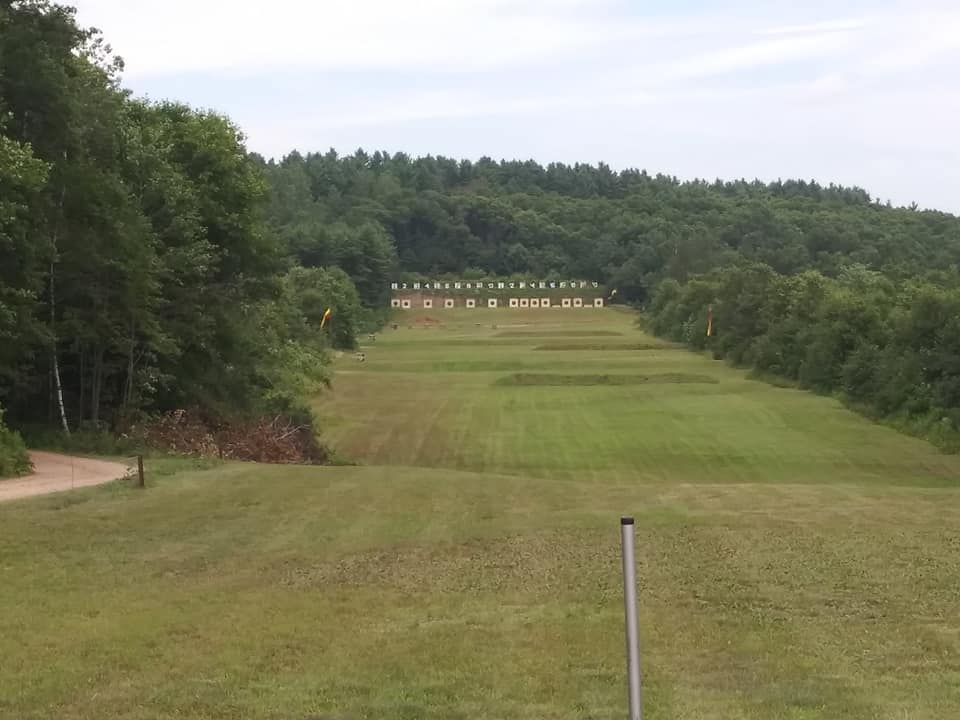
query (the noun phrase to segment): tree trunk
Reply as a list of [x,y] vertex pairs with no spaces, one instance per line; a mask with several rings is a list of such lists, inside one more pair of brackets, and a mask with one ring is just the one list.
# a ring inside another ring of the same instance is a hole
[[135,323],[131,318],[126,378],[123,393],[122,407],[126,413],[131,401],[133,389],[135,365],[135,352],[136,346]]
[[91,399],[90,405],[91,409],[90,417],[92,425],[96,428],[99,424],[100,402],[102,390],[103,368],[103,358],[104,352],[103,347],[98,345],[93,352],[93,367],[92,376]]
[[[65,411],[58,359],[57,341],[55,329],[55,263],[51,259],[50,268],[50,313],[51,335],[51,355],[56,397],[63,429],[66,435],[70,437],[70,430]],[[54,249],[56,246],[56,238],[54,234]]]
[[[51,240],[50,275],[49,279],[50,299],[50,324],[52,368],[56,395],[62,426],[65,433],[69,438],[70,431],[64,407],[62,386],[59,368],[57,343],[56,322],[55,277],[55,269],[58,251],[58,232],[57,225],[62,218],[66,190],[65,183],[61,182],[61,188],[58,200],[58,213],[55,219]],[[68,157],[68,153],[65,149],[63,155],[65,164]]]
[[79,353],[80,353],[79,364],[79,397],[78,404],[79,412],[77,420],[79,425],[83,425],[84,417],[85,401],[86,395],[85,391],[86,387],[85,377],[86,365],[85,360],[86,356],[85,347],[81,342]]
[[48,424],[52,424],[54,420],[55,405],[54,396],[54,390],[53,369],[52,362],[48,370],[48,416],[47,420]]

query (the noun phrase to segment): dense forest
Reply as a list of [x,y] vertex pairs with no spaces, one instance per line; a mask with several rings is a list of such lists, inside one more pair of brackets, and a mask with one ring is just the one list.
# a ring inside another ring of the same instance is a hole
[[[135,99],[120,87],[121,62],[96,31],[79,27],[72,9],[40,0],[0,3],[0,408],[14,426],[54,425],[66,434],[84,429],[122,429],[146,414],[196,407],[215,423],[280,413],[310,425],[306,399],[328,380],[326,350],[330,344],[350,345],[362,313],[356,287],[344,271],[332,266],[302,268],[264,220],[270,192],[259,162],[247,153],[241,132],[225,117],[172,102],[152,103]],[[24,469],[24,458],[18,437],[0,428],[1,475]],[[319,321],[327,307],[333,307],[334,321],[322,332]]]
[[[344,257],[343,247],[362,242],[375,259],[385,255],[392,240],[403,269],[432,275],[476,269],[485,274],[504,276],[519,273],[583,278],[615,285],[630,301],[645,302],[658,282],[668,277],[684,283],[692,275],[747,261],[762,262],[785,276],[813,269],[834,277],[853,264],[899,278],[923,275],[930,269],[952,268],[960,261],[960,222],[949,214],[888,207],[872,200],[866,191],[804,182],[679,182],[675,178],[632,170],[615,173],[606,166],[549,164],[546,168],[534,162],[458,161],[441,157],[411,158],[403,154],[357,152],[344,158],[332,152],[303,156],[296,152],[264,166],[273,191],[269,216],[274,229],[303,261],[333,261]],[[363,270],[373,277],[379,266],[379,259]]]
[[[528,274],[586,279],[617,289],[618,300],[644,307],[654,331],[817,391],[834,393],[877,417],[889,418],[949,445],[960,428],[960,220],[950,214],[884,205],[861,189],[805,182],[681,182],[672,177],[590,165],[420,157],[380,152],[290,154],[277,162],[247,152],[242,131],[221,115],[179,104],[138,100],[119,85],[123,64],[97,31],[79,27],[72,9],[42,0],[0,0],[0,476],[24,469],[19,438],[4,427],[56,426],[66,434],[85,428],[118,430],[141,418],[191,406],[216,423],[277,413],[311,424],[306,399],[328,381],[328,348],[353,348],[358,333],[386,320],[390,280],[400,272],[484,277]],[[715,332],[706,337],[706,316],[712,306]],[[319,321],[329,307],[334,321],[322,330]]]

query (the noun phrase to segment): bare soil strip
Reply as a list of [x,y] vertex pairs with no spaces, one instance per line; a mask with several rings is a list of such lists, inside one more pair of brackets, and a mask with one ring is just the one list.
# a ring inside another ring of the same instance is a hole
[[127,467],[121,463],[31,450],[30,456],[35,470],[33,474],[19,479],[0,481],[0,502],[103,484],[122,478],[127,474]]

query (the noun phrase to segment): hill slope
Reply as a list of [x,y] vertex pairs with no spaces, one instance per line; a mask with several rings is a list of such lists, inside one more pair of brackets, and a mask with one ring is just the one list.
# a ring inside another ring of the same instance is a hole
[[[307,716],[401,718],[608,718],[624,716],[624,690],[618,515],[636,514],[646,709],[650,718],[870,719],[950,717],[960,712],[960,602],[955,591],[960,520],[957,458],[939,455],[927,445],[871,425],[824,399],[751,382],[722,365],[676,349],[616,350],[611,346],[644,344],[628,318],[610,310],[587,321],[483,311],[474,316],[439,315],[444,327],[385,333],[362,364],[345,358],[327,417],[340,417],[337,439],[355,458],[408,465],[323,468],[228,465],[201,472],[151,465],[147,492],[119,485],[0,506],[0,716],[24,718],[287,718]],[[593,385],[599,376],[633,376],[633,385]],[[536,350],[580,343],[605,349]],[[670,382],[701,376],[718,382]]]

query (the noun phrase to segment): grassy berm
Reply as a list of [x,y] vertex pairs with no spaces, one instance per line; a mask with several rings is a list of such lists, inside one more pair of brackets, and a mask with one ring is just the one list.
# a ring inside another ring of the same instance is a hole
[[164,718],[602,719],[626,717],[619,516],[636,515],[646,719],[651,720],[947,720],[960,717],[960,460],[846,411],[834,400],[748,380],[743,373],[640,333],[627,312],[587,310],[432,311],[429,324],[412,314],[366,349],[367,363],[343,356],[333,391],[315,400],[330,442],[354,467],[289,467],[231,463],[200,471],[177,461],[148,461],[149,487],[143,492],[120,484],[0,506],[0,718]]

